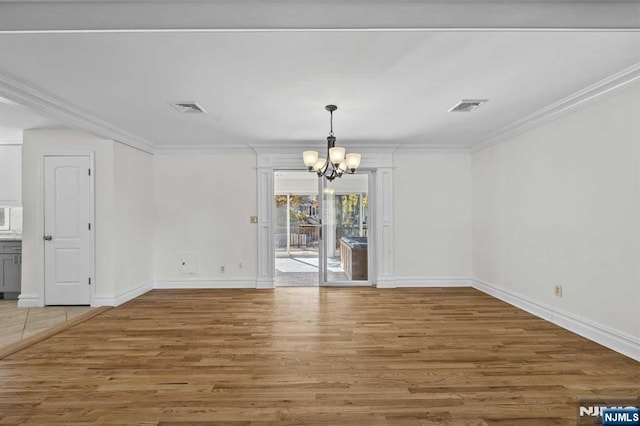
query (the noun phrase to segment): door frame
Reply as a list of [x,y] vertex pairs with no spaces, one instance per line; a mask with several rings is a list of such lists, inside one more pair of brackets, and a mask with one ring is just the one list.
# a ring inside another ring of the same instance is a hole
[[[274,171],[279,170],[306,170],[302,161],[302,152],[306,149],[319,149],[319,146],[298,145],[278,148],[253,147],[257,154],[257,202],[258,225],[257,233],[258,245],[257,249],[258,265],[256,287],[266,289],[274,288],[275,274],[275,240],[273,235],[274,223]],[[373,149],[369,147],[349,147],[362,153],[361,169],[371,171],[372,196],[375,200],[375,212],[376,222],[372,232],[375,243],[375,253],[371,253],[372,259],[370,285],[378,287],[395,287],[394,275],[393,199],[393,153],[395,147]]]
[[40,194],[39,198],[37,239],[41,255],[41,259],[38,266],[39,272],[39,306],[46,306],[45,269],[45,245],[43,240],[45,221],[45,157],[88,157],[91,171],[89,186],[89,195],[90,199],[89,214],[89,220],[92,225],[91,232],[89,234],[89,248],[90,252],[88,258],[90,259],[89,272],[92,281],[89,294],[90,294],[89,306],[93,306],[96,290],[95,266],[96,262],[95,257],[96,253],[95,242],[96,223],[95,222],[95,151],[57,151],[53,152],[45,152],[41,153],[39,158],[40,186]]

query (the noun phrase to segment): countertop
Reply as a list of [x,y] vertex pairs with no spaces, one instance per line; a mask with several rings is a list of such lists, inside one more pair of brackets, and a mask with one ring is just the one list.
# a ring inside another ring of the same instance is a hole
[[341,240],[350,247],[359,249],[360,248],[367,248],[368,246],[368,241],[367,237],[342,237]]
[[19,234],[11,232],[2,232],[4,233],[0,233],[0,241],[22,241],[22,234]]

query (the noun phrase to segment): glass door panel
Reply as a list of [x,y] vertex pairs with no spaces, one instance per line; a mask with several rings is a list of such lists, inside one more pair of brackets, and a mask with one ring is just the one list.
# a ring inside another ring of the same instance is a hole
[[369,186],[370,174],[365,172],[352,175],[346,175],[331,182],[324,180],[322,191],[322,245],[323,249],[321,278],[322,284],[333,285],[366,284],[369,280]]
[[318,181],[317,175],[303,171],[276,171],[274,177],[274,187],[275,193],[274,206],[275,280],[275,286],[319,286],[320,246],[320,217]]

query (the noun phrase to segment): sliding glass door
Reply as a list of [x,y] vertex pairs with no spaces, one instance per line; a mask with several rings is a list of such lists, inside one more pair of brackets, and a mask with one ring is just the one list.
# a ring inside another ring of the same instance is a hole
[[322,252],[321,260],[322,264],[320,281],[322,285],[337,285],[341,286],[356,285],[369,285],[370,245],[370,214],[369,201],[370,174],[366,172],[360,172],[353,175],[348,174],[329,183],[325,178],[321,189],[322,197]]
[[275,285],[280,287],[303,286],[319,286],[320,244],[320,204],[318,182],[317,176],[308,172],[292,171],[276,171],[274,177],[275,196],[274,203]]
[[280,287],[371,285],[369,269],[371,264],[370,228],[370,174],[364,171],[353,175],[348,174],[331,182],[312,173],[297,171],[276,171],[274,178],[275,197],[274,202],[275,286]]

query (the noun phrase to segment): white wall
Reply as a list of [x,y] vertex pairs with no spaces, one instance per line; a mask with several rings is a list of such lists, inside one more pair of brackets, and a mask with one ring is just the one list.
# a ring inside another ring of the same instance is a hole
[[22,291],[21,300],[30,299],[35,295],[43,305],[44,278],[43,273],[43,194],[42,157],[44,153],[91,152],[95,154],[95,248],[96,258],[95,281],[95,294],[113,298],[114,290],[114,214],[113,141],[96,137],[80,131],[66,130],[24,130],[22,174],[23,192],[23,240]]
[[394,215],[395,251],[394,256],[395,274],[399,279],[410,278],[456,278],[471,279],[471,195],[470,156],[465,154],[423,154],[398,152],[394,157]]
[[43,292],[43,212],[42,197],[43,191],[42,154],[93,153],[95,162],[94,174],[95,182],[95,254],[94,305],[110,305],[120,303],[123,295],[138,290],[152,281],[153,232],[153,159],[151,155],[111,140],[99,138],[81,131],[67,130],[30,130],[24,132],[23,157],[23,259],[21,300],[31,304],[36,296],[40,305],[44,303]]
[[[476,278],[594,322],[636,336],[640,336],[639,306],[640,302],[640,122],[640,87],[624,93],[474,154],[472,161],[473,195],[473,269]],[[554,284],[563,284],[564,294],[561,299],[553,295]]]
[[[155,221],[154,264],[155,280],[160,282],[195,281],[231,282],[235,280],[244,280],[255,283],[257,275],[257,224],[250,224],[250,216],[257,215],[257,192],[256,156],[252,151],[245,154],[189,155],[155,155],[154,160],[154,201]],[[198,266],[196,273],[188,274],[180,271],[180,260],[183,253],[196,253]],[[225,265],[225,273],[220,272],[220,265]],[[239,267],[241,261],[244,267]]]
[[114,225],[115,235],[114,245],[115,277],[115,295],[122,295],[152,281],[153,273],[153,219],[154,215],[153,194],[153,159],[152,155],[119,143],[114,143],[114,193],[115,221]]
[[13,207],[8,210],[10,210],[10,226],[9,231],[13,232],[13,233],[21,235],[23,226],[23,207]]

